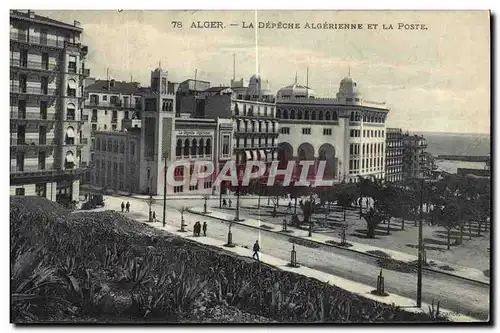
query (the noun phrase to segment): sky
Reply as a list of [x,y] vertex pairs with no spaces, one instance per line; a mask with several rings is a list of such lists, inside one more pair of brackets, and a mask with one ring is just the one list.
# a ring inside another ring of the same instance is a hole
[[[80,21],[84,31],[82,42],[89,47],[86,65],[93,77],[104,79],[109,65],[111,78],[128,81],[137,81],[146,87],[150,82],[150,72],[160,65],[169,72],[169,81],[180,82],[193,77],[197,69],[197,79],[209,81],[213,86],[228,85],[233,75],[233,53],[236,60],[236,78],[248,78],[260,69],[261,76],[269,82],[270,89],[275,92],[282,87],[293,84],[297,74],[299,84],[307,84],[307,66],[309,70],[308,84],[321,97],[335,97],[341,79],[350,73],[357,82],[364,99],[374,101],[386,102],[390,110],[387,125],[405,130],[469,133],[490,133],[490,24],[488,11],[251,11],[151,11],[85,10],[45,11],[39,10],[38,14],[66,22]],[[306,24],[342,23],[363,24],[361,30],[305,29]],[[256,22],[279,22],[299,24],[301,29],[242,28],[243,20],[247,26]],[[198,29],[190,27],[192,22],[221,21],[225,29]],[[426,30],[412,30],[398,29],[398,23],[411,24],[425,24]],[[378,24],[377,29],[368,29],[368,24]],[[173,21],[182,22],[182,28],[174,25]],[[383,23],[388,28],[391,23],[394,29],[383,29]]]

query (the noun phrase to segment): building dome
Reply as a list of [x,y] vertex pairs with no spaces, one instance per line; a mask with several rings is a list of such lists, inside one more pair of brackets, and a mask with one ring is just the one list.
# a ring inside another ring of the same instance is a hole
[[269,96],[273,95],[268,86],[268,82],[263,80],[260,74],[256,73],[250,77],[247,94],[251,96]]
[[292,84],[294,85],[290,85],[280,89],[277,93],[277,98],[315,98],[316,96],[316,92],[310,88],[306,86],[297,84],[297,83]]
[[361,100],[361,94],[359,90],[359,87],[355,79],[354,79],[349,75],[343,78],[340,82],[339,89],[337,93],[337,99],[341,102],[346,102],[359,103]]

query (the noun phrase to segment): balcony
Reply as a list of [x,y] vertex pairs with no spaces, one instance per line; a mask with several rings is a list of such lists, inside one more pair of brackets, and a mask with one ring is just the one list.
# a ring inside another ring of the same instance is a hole
[[10,40],[22,43],[27,43],[34,44],[42,46],[46,46],[56,48],[64,48],[65,46],[65,40],[57,40],[49,39],[45,37],[31,36],[30,35],[28,39],[28,35],[16,32],[11,32],[10,35]]
[[15,84],[10,86],[10,93],[25,94],[33,95],[50,96],[55,96],[57,92],[56,88],[51,88],[43,89],[40,87],[23,87]]
[[11,59],[10,62],[10,66],[13,67],[19,68],[20,70],[27,71],[31,70],[44,71],[49,71],[49,72],[57,70],[57,66],[53,64],[49,64],[48,62],[34,61],[22,61],[19,59]]
[[46,138],[24,138],[20,137],[18,138],[11,138],[10,141],[10,146],[51,146],[55,144],[55,140]]

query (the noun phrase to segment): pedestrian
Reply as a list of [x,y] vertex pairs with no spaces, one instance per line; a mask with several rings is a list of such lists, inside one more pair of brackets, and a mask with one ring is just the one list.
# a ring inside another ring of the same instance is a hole
[[201,233],[201,227],[202,227],[200,222],[198,220],[197,232],[197,236],[199,237]]
[[198,221],[194,224],[193,229],[193,237],[195,237],[197,232],[197,229]]
[[229,207],[230,209],[232,205],[232,201],[230,198],[229,200]]
[[154,223],[155,221],[156,223],[156,213],[153,211],[152,215]]
[[124,212],[125,206],[124,202],[122,202],[121,205],[121,212]]
[[205,238],[206,236],[207,226],[207,222],[205,221],[204,220],[203,227],[203,232]]
[[256,257],[258,261],[260,261],[259,257],[259,253],[258,253],[260,250],[260,248],[258,240],[257,240],[254,245],[253,248],[253,253],[254,251],[252,258],[256,259],[254,258]]
[[226,208],[227,207],[227,203],[225,197],[223,200],[223,207]]
[[291,210],[291,202],[289,202],[288,207],[289,210]]
[[85,201],[87,201],[88,195],[89,194],[85,194]]
[[126,207],[126,212],[130,212],[130,204],[127,200]]

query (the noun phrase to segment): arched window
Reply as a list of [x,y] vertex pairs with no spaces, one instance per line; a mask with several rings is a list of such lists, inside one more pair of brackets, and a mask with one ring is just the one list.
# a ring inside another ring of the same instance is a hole
[[295,110],[291,110],[290,113],[290,119],[295,119]]
[[270,123],[266,122],[266,132],[269,132],[269,124]]
[[238,118],[237,123],[237,132],[240,132],[240,128],[241,122]]
[[312,111],[311,114],[311,118],[312,120],[316,120],[317,119],[317,115],[316,111]]
[[235,115],[239,115],[239,110],[238,103],[235,103]]
[[185,139],[184,144],[184,155],[185,157],[189,156],[189,152],[190,144],[188,139]]
[[198,155],[201,155],[199,156],[203,155],[204,143],[204,139],[202,139],[204,138],[200,139],[198,149]]
[[331,115],[330,111],[327,111],[326,114],[326,119],[324,119],[328,121],[331,120]]
[[288,119],[289,117],[288,109],[287,111],[286,108],[283,112],[283,119]]
[[125,145],[123,141],[120,141],[120,153],[121,153],[123,154],[125,150]]
[[112,141],[113,140],[109,139],[107,145],[107,150],[108,152],[112,152],[112,145],[113,147]]
[[252,128],[252,132],[255,132],[255,121],[252,120],[251,123]]
[[307,120],[309,120],[310,116],[310,112],[307,110],[306,110],[304,115],[304,119]]
[[277,118],[281,118],[281,111],[279,108],[277,111],[277,115],[276,116]]
[[248,130],[248,124],[246,120],[244,120],[244,124],[245,132],[249,131]]
[[180,139],[177,140],[176,149],[176,156],[179,157],[182,155],[182,140]]
[[335,121],[338,121],[338,115],[336,111],[334,111],[333,114],[333,119],[331,120]]
[[205,154],[207,155],[211,155],[211,139],[207,139],[205,149]]
[[302,111],[303,110],[298,110],[297,120],[298,119],[302,119],[303,118]]
[[193,139],[191,143],[191,155],[194,156],[196,155],[197,151],[197,140],[195,139]]
[[260,120],[258,123],[258,132],[262,132],[262,123]]
[[324,115],[323,112],[324,111],[319,111],[319,115],[318,118],[319,120],[323,120]]

